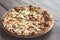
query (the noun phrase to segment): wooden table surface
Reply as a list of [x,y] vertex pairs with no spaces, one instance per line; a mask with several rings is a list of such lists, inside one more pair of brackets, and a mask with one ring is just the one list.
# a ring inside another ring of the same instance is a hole
[[[30,38],[30,39],[17,38],[17,37],[14,37],[8,34],[1,28],[2,26],[1,23],[0,23],[0,40],[60,40],[60,0],[0,0],[0,20],[2,16],[5,12],[8,11],[9,9],[14,8],[15,6],[21,6],[21,5],[35,5],[44,8],[50,11],[53,16],[55,20],[55,23],[51,31],[48,32],[48,33],[42,36],[40,36],[35,38]],[[1,21],[0,22],[1,22]]]

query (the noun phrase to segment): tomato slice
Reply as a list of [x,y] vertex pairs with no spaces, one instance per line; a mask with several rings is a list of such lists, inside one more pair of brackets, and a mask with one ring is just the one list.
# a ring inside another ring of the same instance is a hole
[[13,22],[14,21],[11,19],[6,22],[9,24]]

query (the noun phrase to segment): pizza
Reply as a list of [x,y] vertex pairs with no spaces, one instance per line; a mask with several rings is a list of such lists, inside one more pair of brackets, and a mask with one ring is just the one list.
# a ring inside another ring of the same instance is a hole
[[4,29],[13,34],[19,36],[25,37],[29,36],[42,34],[48,30],[51,26],[53,24],[54,20],[51,14],[46,10],[42,9],[42,8],[30,5],[28,6],[19,6],[14,8],[10,10],[6,13],[5,14],[2,18],[2,22]]

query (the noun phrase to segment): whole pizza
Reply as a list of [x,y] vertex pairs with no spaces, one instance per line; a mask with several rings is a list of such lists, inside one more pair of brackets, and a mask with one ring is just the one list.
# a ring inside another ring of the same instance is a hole
[[42,9],[42,8],[30,5],[28,6],[19,6],[14,8],[10,10],[6,13],[5,14],[2,18],[2,22],[4,29],[10,33],[18,36],[27,37],[29,36],[42,34],[48,30],[49,30],[49,29],[53,23],[54,21],[54,20],[51,14],[46,10]]

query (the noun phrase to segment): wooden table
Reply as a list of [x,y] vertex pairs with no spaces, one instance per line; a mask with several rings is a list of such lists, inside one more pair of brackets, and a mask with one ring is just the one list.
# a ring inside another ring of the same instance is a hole
[[[0,23],[0,40],[60,40],[60,0],[44,0],[44,1],[43,0],[0,0],[0,20],[2,16],[8,10],[15,7],[15,6],[21,6],[21,5],[35,5],[46,9],[50,11],[54,18],[55,19],[55,23],[51,31],[48,32],[48,33],[42,36],[40,36],[35,38],[30,38],[30,39],[17,38],[17,37],[14,37],[8,34],[1,28],[2,26],[1,23]],[[0,22],[1,22],[1,21]]]

